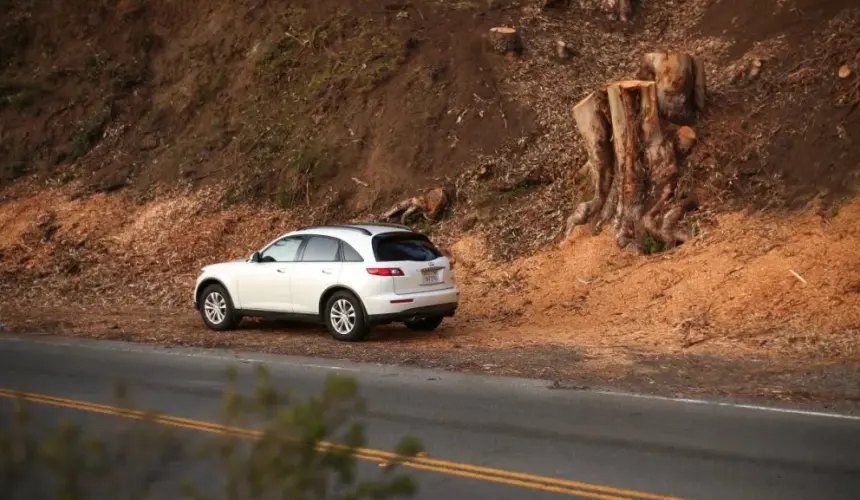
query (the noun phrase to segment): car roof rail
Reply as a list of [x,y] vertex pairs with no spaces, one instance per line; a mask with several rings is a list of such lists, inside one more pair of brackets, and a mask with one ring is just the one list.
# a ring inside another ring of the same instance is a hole
[[409,226],[401,224],[388,223],[382,222],[361,222],[357,223],[353,223],[352,225],[365,226],[377,226],[394,228],[403,229],[409,231],[413,231],[413,229]]
[[299,228],[298,231],[301,231],[313,229],[322,229],[326,228],[341,229],[348,229],[358,231],[368,236],[373,235],[370,231],[365,228],[357,227],[349,225],[316,225],[314,226],[304,226]]

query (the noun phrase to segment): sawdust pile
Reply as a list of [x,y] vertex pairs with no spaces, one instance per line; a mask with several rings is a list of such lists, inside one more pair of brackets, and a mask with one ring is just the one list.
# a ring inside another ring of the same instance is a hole
[[823,218],[813,210],[797,214],[765,215],[724,214],[716,218],[716,226],[681,248],[663,255],[641,256],[618,252],[610,235],[594,235],[581,228],[569,240],[548,251],[503,265],[486,265],[486,249],[474,238],[462,239],[453,249],[461,267],[460,282],[468,299],[462,312],[469,317],[489,319],[508,331],[507,338],[530,337],[545,341],[606,347],[615,346],[676,351],[696,347],[726,354],[739,354],[739,349],[788,355],[806,353],[835,358],[860,356],[860,237],[860,202],[855,201]]
[[[753,352],[784,356],[811,356],[841,359],[860,357],[860,237],[860,202],[854,201],[822,218],[815,209],[793,214],[771,215],[732,213],[717,216],[713,227],[682,247],[661,255],[640,256],[618,251],[610,235],[595,235],[580,227],[569,240],[530,257],[502,263],[488,258],[487,241],[475,235],[462,236],[450,249],[457,260],[456,278],[463,291],[463,306],[456,324],[470,330],[471,341],[494,347],[540,343],[601,347],[622,346],[649,351]],[[245,256],[279,234],[296,228],[296,222],[281,212],[264,212],[241,206],[221,211],[204,192],[177,199],[168,197],[142,206],[116,196],[102,195],[73,199],[69,190],[44,191],[0,205],[0,314],[50,304],[57,308],[126,308],[131,304],[163,310],[167,315],[190,310],[192,284],[201,265]]]

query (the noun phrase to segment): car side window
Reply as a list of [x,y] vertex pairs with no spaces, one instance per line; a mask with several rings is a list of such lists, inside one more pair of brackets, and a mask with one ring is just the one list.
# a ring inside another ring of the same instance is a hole
[[338,261],[339,240],[332,238],[316,236],[309,237],[309,239],[303,251],[302,262],[333,262]]
[[361,256],[352,246],[345,242],[341,240],[341,244],[343,259],[346,262],[363,262],[363,258]]
[[261,262],[295,262],[299,248],[302,242],[302,238],[292,237],[288,237],[277,241],[261,254]]

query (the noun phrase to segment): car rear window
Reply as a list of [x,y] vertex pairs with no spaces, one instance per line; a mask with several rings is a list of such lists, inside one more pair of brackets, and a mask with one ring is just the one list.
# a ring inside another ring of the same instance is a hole
[[427,237],[419,234],[402,232],[382,235],[375,237],[374,251],[377,262],[406,261],[429,261],[438,258],[443,254],[431,243]]

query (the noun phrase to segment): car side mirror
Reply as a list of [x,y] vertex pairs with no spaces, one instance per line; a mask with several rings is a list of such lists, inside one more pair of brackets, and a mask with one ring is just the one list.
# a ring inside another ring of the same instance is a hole
[[261,262],[261,255],[259,252],[255,252],[251,255],[250,260],[250,261],[254,263],[258,263]]

